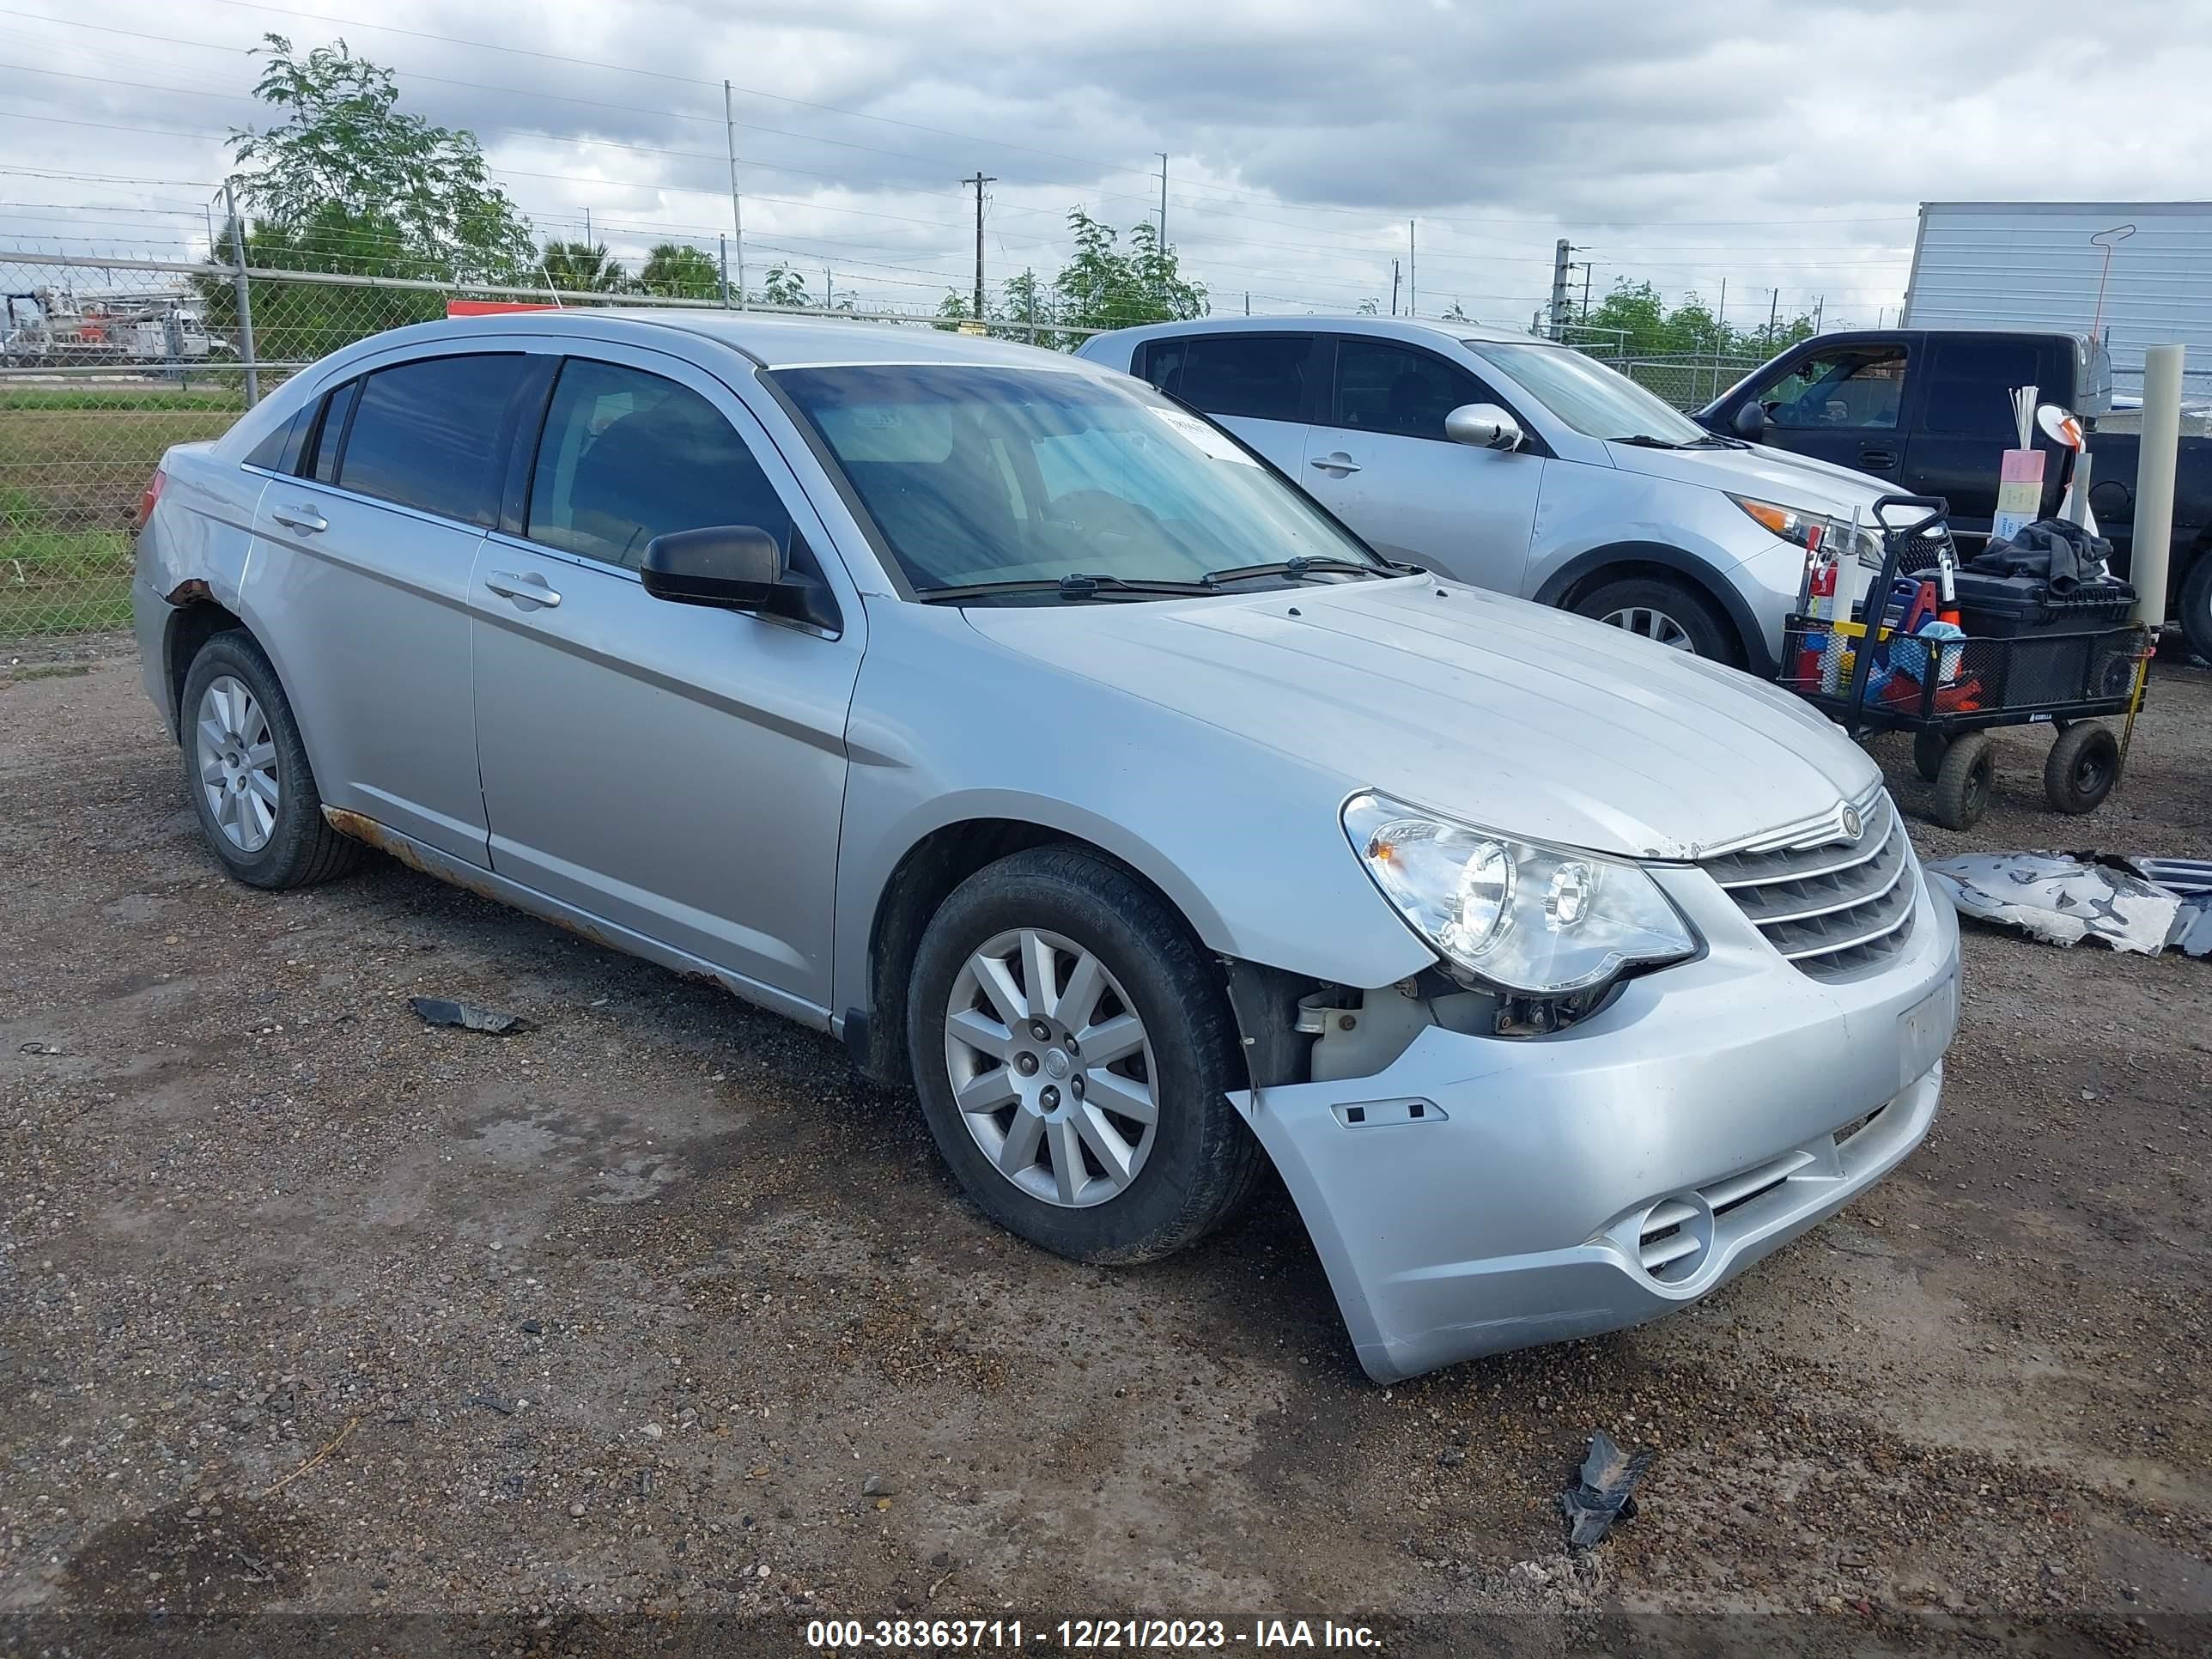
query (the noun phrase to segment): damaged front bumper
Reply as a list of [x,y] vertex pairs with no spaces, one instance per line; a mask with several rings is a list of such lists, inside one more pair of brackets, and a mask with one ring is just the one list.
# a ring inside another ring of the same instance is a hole
[[1429,1026],[1389,1065],[1367,1077],[1281,1085],[1232,1096],[1283,1176],[1316,1243],[1364,1369],[1385,1383],[1474,1356],[1608,1331],[1646,1321],[1700,1298],[1750,1263],[1828,1216],[1899,1163],[1925,1135],[1939,1103],[1942,1054],[1957,1022],[1956,917],[1922,885],[1909,942],[1877,972],[1849,982],[1824,982],[1793,969],[1751,931],[1701,872],[1674,871],[1662,880],[1711,944],[1701,959],[1630,981],[1607,1006],[1573,1028],[1546,1037],[1505,1041]]

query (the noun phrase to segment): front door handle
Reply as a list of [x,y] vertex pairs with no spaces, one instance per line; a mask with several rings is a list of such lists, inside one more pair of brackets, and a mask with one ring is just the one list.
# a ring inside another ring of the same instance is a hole
[[1869,448],[1862,451],[1859,459],[1862,468],[1883,468],[1896,465],[1898,457],[1895,452],[1888,449]]
[[525,604],[546,608],[558,607],[562,601],[562,595],[552,588],[543,575],[538,573],[494,572],[486,576],[484,585],[493,593]]
[[303,533],[315,533],[328,529],[328,521],[311,506],[271,508],[270,516],[277,523]]
[[1347,476],[1361,470],[1361,466],[1340,450],[1326,456],[1314,458],[1309,462],[1312,467],[1340,476]]

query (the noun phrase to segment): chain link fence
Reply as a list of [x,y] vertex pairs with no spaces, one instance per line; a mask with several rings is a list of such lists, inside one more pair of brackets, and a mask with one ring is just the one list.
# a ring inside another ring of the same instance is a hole
[[[128,650],[133,543],[143,492],[172,445],[215,439],[291,373],[345,345],[390,328],[443,317],[454,301],[554,307],[647,306],[723,309],[720,299],[456,285],[428,280],[15,252],[0,258],[0,666]],[[1066,347],[1092,331],[1013,323],[962,324],[928,312],[757,307],[789,314],[959,329]]]

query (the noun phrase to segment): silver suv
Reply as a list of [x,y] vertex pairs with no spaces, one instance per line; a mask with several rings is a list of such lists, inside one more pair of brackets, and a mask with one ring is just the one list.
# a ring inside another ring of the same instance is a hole
[[1881,559],[1872,508],[1887,486],[1839,466],[1711,433],[1614,371],[1565,346],[1475,326],[1379,319],[1209,319],[1126,330],[1086,340],[1079,355],[1144,378],[1234,431],[1378,550],[1471,583],[1575,611],[1771,678],[1784,617],[1795,605],[1810,544],[1849,540],[1850,599]]
[[1680,1306],[1837,1207],[1907,1155],[1931,1122],[1956,1004],[1956,923],[1929,893],[1871,762],[1771,687],[1579,618],[1385,565],[1231,438],[1138,380],[1052,354],[939,333],[690,313],[544,314],[430,323],[359,343],[300,374],[218,441],[169,452],[138,548],[135,609],[148,692],[182,741],[182,778],[216,856],[240,881],[277,889],[338,874],[362,844],[835,1034],[872,1076],[910,1079],[945,1158],[979,1209],[1038,1244],[1090,1261],[1139,1261],[1194,1241],[1228,1217],[1271,1159],[1304,1216],[1365,1367],[1385,1380],[1484,1352],[1606,1330]]

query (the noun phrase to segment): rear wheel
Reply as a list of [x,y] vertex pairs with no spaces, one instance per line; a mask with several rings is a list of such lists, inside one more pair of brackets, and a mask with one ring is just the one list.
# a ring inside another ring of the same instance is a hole
[[274,669],[251,635],[234,629],[216,635],[203,646],[187,672],[180,705],[183,757],[191,797],[210,848],[234,878],[249,884],[272,889],[306,885],[340,874],[356,863],[361,848],[329,827],[297,725]]
[[1976,732],[1963,735],[1950,744],[1939,769],[1931,805],[1931,814],[1943,828],[1962,831],[1972,828],[1984,813],[1993,792],[1996,767],[1996,747],[1986,732]]
[[1152,890],[1110,860],[1077,848],[1042,847],[1005,858],[963,882],[932,920],[919,951],[908,992],[909,1058],[924,1114],[939,1148],[970,1198],[1002,1226],[1060,1254],[1086,1261],[1137,1261],[1170,1253],[1219,1225],[1249,1193],[1263,1164],[1258,1144],[1225,1097],[1245,1084],[1240,1047],[1218,973],[1177,914]]
[[2180,623],[2189,647],[2197,659],[2212,665],[2212,546],[2199,550],[2181,586],[2179,596]]
[[2063,732],[2053,744],[2044,772],[2047,802],[2057,811],[2071,815],[2088,814],[2102,803],[2118,781],[2120,757],[2118,741],[2109,728],[2096,724],[2075,724]]
[[1686,582],[1662,576],[1638,576],[1605,582],[1582,596],[1572,607],[1576,613],[1651,640],[1655,642],[1712,659],[1734,663],[1739,655],[1732,629],[1711,599]]

